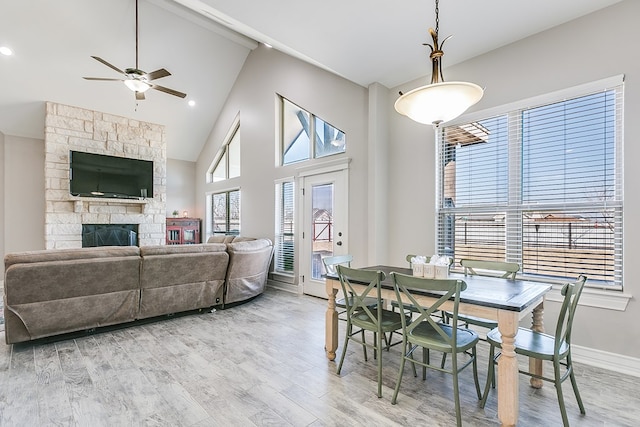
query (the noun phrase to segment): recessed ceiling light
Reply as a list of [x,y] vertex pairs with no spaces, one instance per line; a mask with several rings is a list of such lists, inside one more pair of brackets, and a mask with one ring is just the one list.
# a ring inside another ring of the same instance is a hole
[[264,46],[268,48],[272,48],[273,46],[271,44],[264,42],[263,41]]
[[3,46],[1,47],[0,48],[0,53],[6,56],[9,56],[13,54],[13,52],[9,47]]
[[189,99],[188,104],[190,107],[194,107],[196,103],[194,100],[190,100]]

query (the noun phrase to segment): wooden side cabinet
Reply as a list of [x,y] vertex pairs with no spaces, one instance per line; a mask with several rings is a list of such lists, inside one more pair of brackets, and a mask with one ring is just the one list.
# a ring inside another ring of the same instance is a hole
[[197,218],[167,218],[166,223],[166,245],[185,244],[195,244],[200,243],[200,235],[201,219]]

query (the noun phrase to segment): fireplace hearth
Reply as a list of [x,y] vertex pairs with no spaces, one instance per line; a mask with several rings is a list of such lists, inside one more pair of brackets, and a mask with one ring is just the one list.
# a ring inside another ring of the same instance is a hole
[[82,247],[115,246],[138,246],[138,224],[82,224]]

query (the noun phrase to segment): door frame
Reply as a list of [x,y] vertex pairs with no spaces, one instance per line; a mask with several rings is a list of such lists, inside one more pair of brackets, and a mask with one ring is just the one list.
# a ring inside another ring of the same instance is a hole
[[329,167],[311,169],[298,173],[298,199],[300,208],[298,217],[303,233],[298,233],[298,246],[301,250],[298,265],[298,288],[299,292],[324,298],[328,298],[324,280],[311,279],[311,262],[312,252],[311,243],[312,229],[309,201],[305,195],[305,188],[309,185],[317,185],[323,182],[330,183],[341,182],[343,190],[334,194],[334,211],[336,206],[343,207],[343,212],[338,215],[343,218],[340,227],[342,246],[337,246],[334,239],[333,251],[335,255],[348,253],[349,239],[348,229],[349,221],[349,158]]

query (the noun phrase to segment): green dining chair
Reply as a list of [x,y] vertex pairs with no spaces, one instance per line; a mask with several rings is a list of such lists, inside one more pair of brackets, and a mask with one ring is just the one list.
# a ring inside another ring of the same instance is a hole
[[[412,268],[412,262],[411,260],[417,256],[413,254],[408,254],[405,259],[409,264],[409,268]],[[398,307],[398,305],[397,301],[393,300],[392,299],[391,304],[392,310],[395,311]],[[405,307],[406,311],[407,309],[407,314],[413,311],[414,311],[411,306],[407,305]]]
[[[325,267],[325,272],[328,274],[337,274],[336,266],[343,265],[349,267],[353,260],[353,256],[349,254],[343,255],[330,256],[322,258],[322,261]],[[336,299],[336,307],[341,311],[338,311],[338,320],[346,321],[345,315],[347,311],[346,308],[345,297]],[[378,301],[374,298],[370,297],[365,300],[365,303],[372,309],[376,307]],[[366,345],[363,345],[364,361],[368,360]],[[362,340],[365,341],[364,329],[362,331]],[[385,341],[388,345],[387,339],[385,335]]]
[[[580,395],[575,377],[571,356],[571,333],[577,305],[586,281],[586,276],[580,275],[575,283],[568,283],[564,285],[561,292],[564,297],[557,321],[554,336],[524,328],[519,328],[515,340],[515,354],[552,362],[554,373],[553,378],[543,376],[524,370],[519,370],[521,374],[554,383],[558,400],[563,423],[565,427],[569,426],[562,390],[562,383],[569,377],[581,414],[585,415],[585,409]],[[487,333],[487,340],[490,345],[489,370],[484,392],[480,407],[484,408],[495,373],[495,365],[501,354],[494,355],[496,348],[501,349],[502,342],[500,331],[496,328]]]
[[[462,425],[458,379],[458,374],[471,364],[473,368],[473,374],[478,400],[482,397],[477,374],[476,344],[479,340],[478,334],[472,330],[458,327],[458,310],[461,292],[466,289],[466,284],[463,280],[447,279],[435,279],[421,278],[392,272],[395,293],[401,312],[406,304],[410,304],[417,309],[417,314],[410,323],[401,318],[403,337],[401,363],[397,382],[391,404],[396,404],[406,361],[452,375],[456,416],[456,422],[458,426]],[[437,365],[431,364],[429,358],[429,349],[452,355],[450,369]],[[434,312],[440,310],[442,305],[449,301],[453,302],[452,316],[448,325],[433,317]],[[422,307],[415,299],[414,293],[434,292],[441,296],[428,308]],[[419,346],[424,349],[422,362],[415,360],[412,355]],[[459,355],[465,359],[460,365]]]
[[[514,280],[520,268],[518,263],[470,259],[461,259],[460,264],[464,269],[465,275],[477,275],[498,277],[506,279]],[[497,321],[473,316],[464,315],[460,315],[459,319],[465,326],[473,325],[482,327],[488,329],[496,328],[498,325]]]
[[[380,350],[383,348],[382,337],[387,333],[401,329],[403,322],[409,323],[411,318],[383,308],[381,293],[381,283],[385,278],[385,274],[380,271],[350,268],[339,264],[336,268],[344,295],[351,295],[353,298],[346,298],[345,303],[347,311],[347,329],[341,356],[336,374],[340,374],[345,358],[349,341],[354,341],[364,346],[371,347],[377,355],[378,380],[378,397],[382,397],[382,355]],[[360,331],[368,330],[374,333],[374,343],[370,344],[359,338]],[[373,297],[377,302],[375,308],[369,306],[366,299]],[[390,343],[386,347],[394,345]]]

